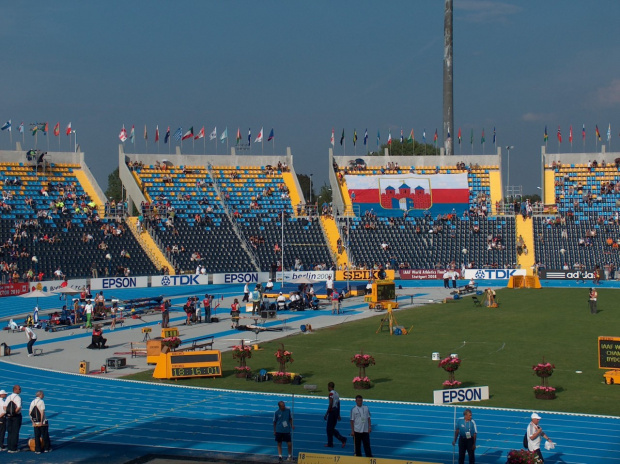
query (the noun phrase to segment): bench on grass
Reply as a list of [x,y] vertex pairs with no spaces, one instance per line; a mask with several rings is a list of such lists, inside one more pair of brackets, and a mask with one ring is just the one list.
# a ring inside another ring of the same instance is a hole
[[187,348],[188,351],[205,350],[213,350],[214,336],[210,335],[212,336],[207,336],[196,339],[191,342],[191,347]]
[[146,342],[131,342],[130,345],[131,357],[134,358],[140,356],[146,356],[147,354],[147,347]]

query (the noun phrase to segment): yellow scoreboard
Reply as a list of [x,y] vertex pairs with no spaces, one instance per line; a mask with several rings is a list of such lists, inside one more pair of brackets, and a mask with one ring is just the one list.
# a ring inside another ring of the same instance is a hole
[[301,464],[438,464],[434,463],[410,460],[402,460],[378,458],[371,458],[350,456],[334,455],[300,452],[298,455],[298,463]]
[[164,354],[160,354],[153,374],[153,378],[164,379],[191,378],[196,377],[218,377],[222,376],[221,353],[218,349],[217,350],[203,351],[169,352]]

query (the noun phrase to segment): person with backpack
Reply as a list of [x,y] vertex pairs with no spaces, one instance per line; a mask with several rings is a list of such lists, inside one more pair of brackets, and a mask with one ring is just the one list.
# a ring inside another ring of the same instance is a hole
[[36,394],[35,398],[30,405],[29,411],[34,430],[34,434],[35,454],[41,454],[41,452],[51,452],[51,447],[49,435],[49,425],[45,413],[44,392],[40,389]]
[[4,390],[0,390],[0,451],[4,451],[7,449],[4,444],[5,435],[6,429],[6,418],[4,410],[5,401],[7,397],[7,392]]
[[22,423],[22,401],[19,395],[21,392],[21,388],[18,384],[13,387],[13,393],[7,397],[4,403],[4,409],[6,421],[7,435],[7,441],[8,453],[15,453],[19,452],[18,448],[19,434]]

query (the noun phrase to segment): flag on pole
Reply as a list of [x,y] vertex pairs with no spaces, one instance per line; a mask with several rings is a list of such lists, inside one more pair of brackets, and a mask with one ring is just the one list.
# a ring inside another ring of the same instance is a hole
[[450,140],[451,139],[451,135],[448,129],[447,136],[447,140]]
[[356,129],[354,129],[353,143],[355,147],[356,146],[357,138],[357,136]]
[[414,142],[414,131],[412,127],[408,140],[410,142]]
[[54,127],[53,131],[54,135],[55,136],[59,136],[60,132],[60,123],[58,122]]
[[238,145],[240,143],[241,139],[241,134],[240,129],[239,127],[236,135],[236,144]]
[[332,129],[330,142],[333,147],[335,146],[335,130],[333,127]]
[[403,131],[401,128],[400,140],[401,144],[404,143],[404,138]]
[[364,146],[368,145],[367,144],[368,136],[368,131],[369,130],[365,129],[364,142]]
[[344,127],[343,129],[340,141],[340,144],[342,147],[345,137]]
[[545,126],[544,135],[544,137],[543,137],[545,144],[548,140],[548,137],[547,126]]
[[610,122],[609,124],[607,134],[607,141],[609,142],[611,139],[611,131]]
[[379,147],[380,146],[380,142],[381,138],[380,137],[380,132],[378,129],[377,136],[377,147]]
[[572,125],[570,125],[569,130],[569,143],[573,144],[572,143],[573,141],[573,134]]
[[183,128],[179,127],[172,136],[173,140],[178,142],[179,141],[181,140],[183,133],[182,134],[182,129]]
[[[269,135],[268,140],[268,141],[272,141],[274,138],[274,129],[272,128]],[[333,130],[332,132],[332,146],[333,144]]]
[[212,140],[217,138],[217,130],[215,126],[213,130],[210,134],[209,138]]
[[129,138],[130,138],[131,143],[135,143],[135,125],[132,125],[132,127]]
[[426,140],[425,129],[423,129],[423,142],[424,144]]
[[459,128],[458,135],[458,144],[461,145],[462,138],[461,129],[462,128]]
[[493,143],[495,146],[496,142],[496,129],[494,125],[493,134]]
[[196,140],[201,139],[205,137],[205,134],[204,125],[199,132],[194,138]]
[[[24,133],[24,124],[22,121],[18,128],[19,132],[19,133]],[[71,124],[72,123],[69,123],[69,129]],[[68,136],[68,133],[67,134]]]
[[221,143],[225,143],[224,142],[228,137],[227,128],[226,126],[225,131],[223,131],[220,137]]
[[148,140],[148,138],[147,127],[145,123],[144,130],[144,139],[147,140]]
[[7,130],[11,131],[11,120],[8,120],[1,128],[0,126],[0,130]]
[[560,126],[558,126],[557,137],[559,143],[562,143],[562,137],[561,130]]
[[184,134],[181,140],[185,140],[194,136],[193,126],[191,126],[189,130]]
[[156,127],[155,138],[155,142],[159,142],[160,138],[159,130],[158,128],[158,124]]
[[435,143],[438,139],[438,135],[437,128],[434,134],[433,140]]
[[483,127],[481,137],[481,144],[484,144],[486,140],[485,137],[485,132]]
[[582,129],[582,138],[584,141],[585,142],[586,135],[585,124],[583,124]]
[[168,125],[167,129],[167,133],[166,131],[164,142],[165,144],[168,143],[169,139],[171,135],[170,127]]
[[391,130],[389,130],[388,135],[388,139],[387,144],[390,145],[391,145],[392,141],[391,132]]
[[262,127],[258,134],[256,138],[254,143],[262,143],[263,141],[263,129]]
[[249,128],[248,131],[248,146],[252,145],[251,144],[251,128]]
[[[124,143],[127,139],[127,134],[124,124],[119,134],[119,137],[120,141]],[[33,133],[37,131],[35,129],[35,131]]]
[[601,142],[601,137],[599,129],[597,125],[596,124],[595,131],[595,135],[599,142],[600,140]]
[[[472,146],[473,147],[474,140],[474,132],[472,127],[470,135],[470,143]],[[472,147],[472,151],[473,149]]]
[[48,122],[45,122],[43,125],[43,129],[44,135],[47,135],[48,130],[49,132],[49,127]]

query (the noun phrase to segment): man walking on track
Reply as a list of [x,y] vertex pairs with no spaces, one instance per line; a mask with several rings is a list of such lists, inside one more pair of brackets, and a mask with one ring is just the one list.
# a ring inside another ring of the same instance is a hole
[[328,382],[329,398],[329,402],[328,409],[324,417],[327,422],[326,430],[328,442],[324,447],[333,447],[333,440],[334,436],[341,441],[343,449],[346,445],[347,439],[336,430],[337,422],[341,420],[340,413],[340,400],[339,395],[335,390],[335,386],[334,382]]
[[477,433],[477,428],[475,423],[472,419],[472,413],[470,409],[465,409],[463,413],[463,418],[457,419],[455,426],[454,439],[451,445],[455,446],[456,441],[458,437],[459,453],[458,464],[464,464],[465,460],[465,453],[467,452],[469,460],[469,464],[475,464],[475,453]]

